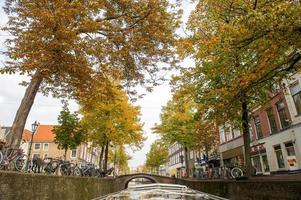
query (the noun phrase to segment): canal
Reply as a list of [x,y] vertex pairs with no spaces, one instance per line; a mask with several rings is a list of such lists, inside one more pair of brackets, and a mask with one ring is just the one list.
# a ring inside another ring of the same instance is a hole
[[160,200],[167,199],[172,200],[176,199],[191,200],[227,200],[223,198],[202,192],[191,189],[183,185],[153,183],[152,181],[145,178],[137,178],[130,181],[128,185],[127,189],[114,193],[101,197],[92,200],[118,200],[116,199],[125,200],[136,200],[140,199]]

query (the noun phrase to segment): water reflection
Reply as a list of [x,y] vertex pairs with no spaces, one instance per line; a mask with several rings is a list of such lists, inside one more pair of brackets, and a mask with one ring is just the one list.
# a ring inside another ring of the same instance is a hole
[[[154,200],[160,200],[167,199],[172,200],[176,199],[191,200],[226,200],[226,199],[201,192],[194,190],[182,185],[166,184],[150,184],[150,180],[145,181],[137,180],[132,182],[130,187],[129,185],[128,189],[102,197],[95,199],[96,200],[141,200],[147,199]],[[139,185],[132,185],[137,184]],[[148,184],[145,183],[148,182]]]
[[154,182],[146,178],[134,178],[136,179],[132,179],[128,184],[128,187],[139,185],[149,184],[154,183]]

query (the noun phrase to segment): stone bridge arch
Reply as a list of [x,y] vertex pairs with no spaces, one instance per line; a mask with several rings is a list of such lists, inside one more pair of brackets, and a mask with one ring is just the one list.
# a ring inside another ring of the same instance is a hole
[[159,183],[159,181],[155,178],[149,175],[138,174],[140,175],[136,175],[128,177],[128,179],[126,179],[124,183],[125,187],[125,188],[129,188],[128,187],[129,182],[135,179],[140,178],[144,178],[152,182],[153,183]]
[[144,178],[149,180],[154,183],[169,183],[173,184],[176,183],[176,180],[173,178],[163,176],[153,175],[142,173],[138,173],[136,174],[132,174],[124,175],[117,177],[116,176],[115,183],[115,190],[122,190],[127,188],[130,181],[137,178]]

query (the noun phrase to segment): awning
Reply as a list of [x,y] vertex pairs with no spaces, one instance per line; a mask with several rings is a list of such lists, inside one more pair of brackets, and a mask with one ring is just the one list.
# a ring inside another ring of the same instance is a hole
[[222,152],[222,156],[223,160],[231,158],[238,156],[243,155],[243,149],[242,147],[238,147],[224,152]]

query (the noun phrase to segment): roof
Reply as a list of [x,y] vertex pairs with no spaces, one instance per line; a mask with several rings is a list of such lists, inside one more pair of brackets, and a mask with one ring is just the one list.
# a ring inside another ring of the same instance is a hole
[[24,129],[22,137],[23,141],[24,139],[26,143],[27,142],[30,141],[32,132],[27,129]]
[[53,131],[53,130],[55,126],[56,125],[39,125],[36,131],[35,132],[33,140],[33,142],[54,142],[55,135]]

